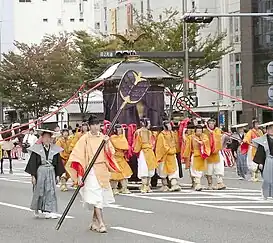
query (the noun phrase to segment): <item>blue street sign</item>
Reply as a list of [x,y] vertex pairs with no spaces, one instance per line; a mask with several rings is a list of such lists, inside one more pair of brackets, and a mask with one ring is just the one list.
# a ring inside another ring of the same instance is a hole
[[225,123],[225,114],[220,114],[219,117],[219,121],[220,125],[224,125]]

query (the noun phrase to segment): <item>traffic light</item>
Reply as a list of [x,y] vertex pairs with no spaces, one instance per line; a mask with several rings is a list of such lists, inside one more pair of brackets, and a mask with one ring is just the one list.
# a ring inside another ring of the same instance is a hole
[[184,18],[184,22],[189,23],[203,23],[208,24],[212,22],[213,21],[213,17],[198,17],[188,16]]
[[110,51],[100,52],[99,55],[100,58],[124,58],[130,56],[136,56],[137,54],[138,53],[134,50],[119,50],[117,51]]
[[129,56],[135,56],[137,54],[135,50],[120,50],[122,51],[117,51],[115,52],[115,56],[118,58],[123,58]]

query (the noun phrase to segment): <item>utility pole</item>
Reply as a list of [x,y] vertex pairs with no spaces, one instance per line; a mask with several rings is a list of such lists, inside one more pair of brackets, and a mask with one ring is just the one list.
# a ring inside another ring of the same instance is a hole
[[148,20],[151,20],[152,19],[151,8],[150,0],[147,0],[147,16]]
[[[183,43],[183,51],[185,52],[185,56],[183,68],[183,75],[184,79],[183,86],[183,95],[186,96],[188,95],[189,85],[189,83],[185,81],[189,79],[189,59],[188,40],[188,25],[184,20],[183,25],[183,39],[182,37]],[[183,17],[187,11],[187,0],[182,0],[182,9]]]
[[[1,93],[0,96],[0,124],[3,124],[4,122],[3,107],[3,99]],[[2,25],[3,21],[1,19],[0,22],[0,64],[1,66],[2,58]]]

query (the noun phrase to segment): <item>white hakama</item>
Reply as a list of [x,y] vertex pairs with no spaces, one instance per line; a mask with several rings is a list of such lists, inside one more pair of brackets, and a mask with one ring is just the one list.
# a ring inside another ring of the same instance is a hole
[[225,170],[224,163],[224,158],[221,152],[219,152],[220,161],[216,163],[207,163],[207,170],[206,175],[210,176],[214,175],[224,177],[224,168]]
[[190,176],[196,178],[200,178],[200,180],[203,175],[203,171],[198,171],[194,168],[193,163],[194,156],[192,155],[190,162],[190,170],[189,168],[190,172]]
[[173,179],[178,179],[179,177],[179,169],[178,162],[176,158],[176,157],[175,155],[176,164],[176,168],[175,172],[169,175],[165,174],[164,171],[164,167],[165,163],[163,162],[159,163],[157,171],[157,175],[158,174],[160,178],[165,179],[168,177],[170,180]]
[[85,207],[90,210],[94,207],[99,208],[101,209],[105,207],[109,207],[109,204],[114,203],[115,201],[111,187],[109,181],[109,187],[107,188],[102,188],[99,183],[96,176],[93,168],[92,168],[85,181],[84,185],[81,189],[80,192],[84,206]]
[[148,168],[143,151],[141,150],[139,154],[139,156],[137,160],[138,162],[138,178],[140,179],[148,177],[150,178],[154,176],[155,172],[155,169],[149,171]]
[[254,172],[256,172],[258,168],[258,165],[257,164],[253,162],[252,157],[252,151],[253,147],[251,146],[250,145],[247,153],[247,162],[248,170],[253,173]]

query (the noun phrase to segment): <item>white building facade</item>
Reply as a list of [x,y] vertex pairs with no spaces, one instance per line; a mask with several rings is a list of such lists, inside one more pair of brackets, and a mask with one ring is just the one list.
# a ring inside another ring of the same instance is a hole
[[[95,20],[97,28],[104,34],[119,33],[125,33],[134,22],[134,10],[145,16],[151,15],[154,20],[160,21],[164,17],[162,15],[165,9],[171,9],[178,10],[182,16],[183,8],[183,0],[165,0],[161,1],[157,0],[94,0],[96,8],[95,15]],[[197,82],[200,84],[238,98],[241,98],[241,64],[240,55],[241,51],[240,28],[240,18],[220,18],[214,20],[207,28],[202,31],[201,35],[213,34],[219,32],[227,32],[227,37],[223,45],[226,46],[231,44],[234,48],[233,52],[223,58],[220,64],[220,68],[212,71]],[[208,116],[212,113],[219,113],[223,123],[225,119],[229,119],[229,124],[235,124],[239,121],[239,117],[241,113],[242,107],[241,103],[232,98],[227,98],[202,88],[197,87],[197,92],[199,107],[192,109],[204,116]],[[235,13],[240,11],[240,0],[187,0],[186,12],[191,12],[194,5],[196,12],[223,13]]]
[[[5,53],[15,50],[14,41],[18,41],[28,44],[39,43],[46,34],[57,34],[61,32],[72,32],[76,30],[84,30],[92,35],[96,34],[95,25],[95,6],[93,0],[0,0],[0,53]],[[74,102],[56,115],[52,116],[47,122],[52,123],[59,123],[60,127],[67,123],[68,118],[73,121],[72,123],[80,122],[82,118],[80,112],[79,105]],[[87,113],[103,113],[103,99],[102,95],[95,92],[92,94],[88,104]],[[11,111],[10,107],[4,107],[4,115]]]

